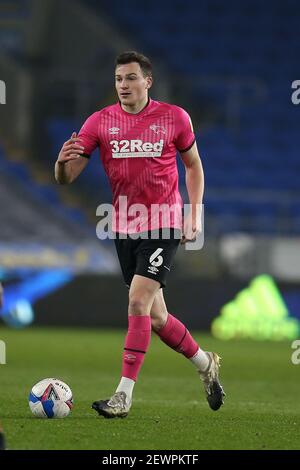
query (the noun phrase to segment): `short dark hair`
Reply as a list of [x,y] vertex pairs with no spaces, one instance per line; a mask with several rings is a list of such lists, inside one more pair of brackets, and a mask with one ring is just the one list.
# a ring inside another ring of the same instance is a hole
[[149,59],[149,58],[142,54],[135,51],[127,51],[118,55],[116,59],[115,64],[116,67],[120,65],[128,64],[133,62],[137,62],[140,66],[141,69],[144,76],[144,77],[148,76],[152,77],[152,65]]

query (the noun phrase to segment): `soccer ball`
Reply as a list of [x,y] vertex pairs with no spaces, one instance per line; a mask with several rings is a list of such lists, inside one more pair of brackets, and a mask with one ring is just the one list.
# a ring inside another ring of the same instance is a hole
[[54,378],[46,378],[34,385],[29,395],[29,406],[35,417],[44,418],[63,418],[68,416],[73,406],[72,392],[69,386],[61,380]]

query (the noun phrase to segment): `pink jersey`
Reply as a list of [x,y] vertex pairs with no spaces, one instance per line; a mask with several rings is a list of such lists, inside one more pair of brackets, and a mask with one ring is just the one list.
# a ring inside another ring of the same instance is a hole
[[178,188],[178,172],[176,158],[176,151],[184,152],[191,148],[195,140],[191,122],[189,115],[180,107],[156,101],[149,99],[147,106],[137,114],[132,114],[124,111],[119,103],[107,107],[94,113],[86,120],[79,133],[85,153],[88,157],[99,145],[101,159],[110,182],[113,194],[113,204],[115,211],[113,230],[126,233],[133,233],[167,227],[182,229],[182,201]]

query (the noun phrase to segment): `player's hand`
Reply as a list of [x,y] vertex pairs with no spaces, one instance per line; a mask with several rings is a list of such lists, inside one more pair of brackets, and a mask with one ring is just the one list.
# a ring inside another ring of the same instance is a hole
[[182,237],[180,243],[184,244],[188,242],[193,242],[195,241],[198,234],[201,233],[202,229],[201,218],[200,214],[196,215],[192,215],[191,211],[185,218],[184,220],[184,224]]
[[80,146],[81,139],[77,137],[77,136],[76,132],[73,132],[71,138],[63,144],[63,145],[60,151],[57,161],[59,163],[65,163],[69,161],[78,159],[84,152],[84,148],[81,144]]

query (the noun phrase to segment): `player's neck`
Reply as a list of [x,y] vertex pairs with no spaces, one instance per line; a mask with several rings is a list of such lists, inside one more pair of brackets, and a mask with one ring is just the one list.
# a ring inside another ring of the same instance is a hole
[[122,109],[126,112],[132,114],[137,114],[143,110],[148,104],[149,100],[149,99],[148,95],[145,99],[132,105],[127,105],[121,104]]

